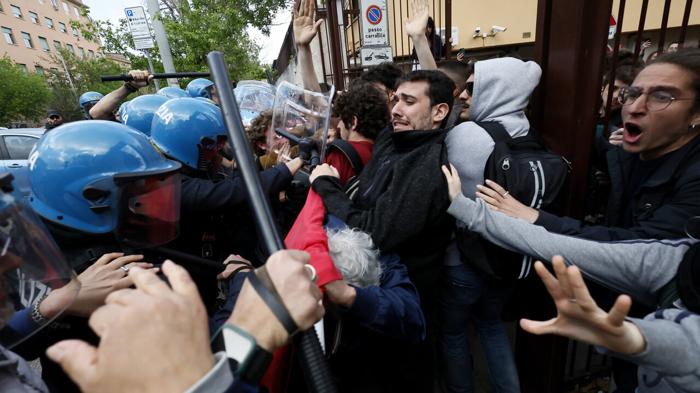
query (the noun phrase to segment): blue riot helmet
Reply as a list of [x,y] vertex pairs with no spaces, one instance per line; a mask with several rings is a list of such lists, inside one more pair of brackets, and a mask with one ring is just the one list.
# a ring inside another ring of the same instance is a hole
[[194,97],[194,98],[203,102],[205,102],[216,105],[216,102],[208,98],[202,97]]
[[196,170],[210,169],[207,164],[214,160],[227,142],[227,134],[220,108],[215,105],[193,98],[179,98],[170,100],[162,105],[155,114],[151,128],[151,138],[155,145],[167,156],[180,162],[187,167]]
[[47,134],[38,142],[29,159],[29,169],[31,188],[29,202],[34,211],[51,224],[82,234],[93,235],[114,234],[119,243],[141,248],[161,245],[174,239],[178,233],[180,193],[179,163],[164,158],[151,144],[148,138],[142,133],[119,123],[107,121],[80,121],[67,124],[59,133]]
[[162,104],[168,101],[167,97],[160,95],[151,94],[139,96],[129,101],[129,105],[123,108],[123,112],[120,110],[120,121],[124,124],[136,129],[150,136],[152,121],[155,113]]
[[190,97],[194,98],[198,97],[202,97],[212,99],[211,90],[214,85],[212,81],[204,78],[197,78],[188,83],[186,90]]
[[128,108],[129,101],[126,101],[121,104],[115,114],[115,119],[123,123],[122,119],[126,112],[127,106]]
[[[50,323],[73,302],[81,285],[41,220],[27,205],[22,195],[13,189],[11,173],[1,173],[0,178],[0,345],[6,348],[11,348]],[[39,303],[50,294],[51,298],[52,310],[50,314],[45,310],[46,315],[37,312]]]
[[156,94],[164,96],[170,99],[175,98],[189,97],[189,95],[182,89],[178,87],[170,86],[166,86],[168,87],[161,88]]
[[105,96],[98,92],[91,91],[82,94],[79,99],[79,105],[84,114],[85,118],[88,119],[90,118],[89,112],[92,107],[100,100]]

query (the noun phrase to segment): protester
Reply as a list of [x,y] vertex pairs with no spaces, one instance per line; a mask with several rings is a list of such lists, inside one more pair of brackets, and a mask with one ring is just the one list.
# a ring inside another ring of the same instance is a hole
[[348,143],[341,145],[340,141],[329,144],[325,162],[338,170],[341,184],[346,185],[351,178],[358,175],[371,158],[375,138],[388,124],[387,108],[386,101],[382,94],[368,83],[361,80],[354,81],[348,90],[337,98],[334,104],[334,111],[339,118],[338,127],[340,131],[340,139]]
[[[670,239],[684,237],[684,225],[692,217],[700,215],[700,140],[697,125],[700,121],[700,109],[697,98],[700,94],[697,82],[700,77],[700,50],[690,49],[662,55],[639,73],[630,87],[620,91],[624,129],[622,149],[615,148],[606,153],[611,182],[611,188],[605,225],[587,225],[581,221],[552,214],[528,207],[509,196],[503,188],[494,183],[487,183],[488,187],[478,185],[477,195],[498,210],[544,227],[553,232],[582,237],[595,240],[614,241],[643,238]],[[636,372],[630,368],[627,372],[615,372],[616,385],[623,391],[633,392],[636,385]],[[613,362],[615,371],[623,368],[619,363]],[[642,316],[643,310],[632,316]]]
[[444,186],[444,179],[439,178],[439,167],[447,159],[444,141],[446,131],[442,129],[449,113],[453,100],[454,83],[440,71],[413,71],[399,80],[394,96],[395,103],[392,110],[392,130],[386,129],[376,137],[372,158],[359,176],[359,188],[354,201],[349,198],[342,187],[337,170],[326,164],[319,166],[312,172],[310,180],[313,188],[321,197],[328,212],[339,218],[352,228],[357,228],[370,234],[376,246],[383,252],[396,252],[408,270],[409,277],[416,286],[421,297],[421,305],[428,324],[428,341],[420,348],[406,348],[402,358],[402,371],[400,377],[422,391],[432,387],[433,352],[431,332],[436,306],[436,288],[441,262],[453,223],[445,213],[448,201]]
[[[479,268],[478,255],[470,252],[482,239],[470,237],[457,227],[456,238],[448,248],[443,269],[443,279],[440,287],[441,353],[448,391],[472,391],[474,387],[470,349],[465,327],[470,320],[474,321],[487,362],[492,385],[500,392],[519,392],[519,382],[511,347],[501,320],[501,312],[512,291],[512,282],[492,278]],[[471,121],[462,123],[451,130],[446,139],[448,155],[463,179],[463,193],[473,196],[475,186],[483,182],[486,163],[494,148],[494,141],[481,122],[487,121],[498,122],[512,138],[527,135],[531,126],[524,113],[533,90],[539,82],[542,69],[535,63],[507,57],[476,62],[474,72],[460,98],[467,95]]]
[[700,141],[699,135],[700,109],[696,97],[700,96],[696,82],[700,77],[700,50],[686,49],[663,55],[639,73],[630,87],[621,91],[622,112],[624,132],[622,149],[613,149],[607,154],[611,180],[611,191],[607,217],[607,226],[585,226],[581,221],[560,217],[525,206],[507,195],[503,197],[505,190],[495,185],[491,188],[479,186],[479,196],[499,211],[545,227],[554,232],[601,240],[619,240],[635,238],[675,238],[684,236],[683,226],[689,218],[700,215]]
[[[543,228],[489,209],[482,199],[470,200],[462,194],[459,176],[454,168],[443,167],[452,203],[448,211],[474,231],[503,247],[552,262],[563,288],[577,281],[572,293],[571,288],[556,289],[557,285],[540,261],[534,266],[557,304],[559,315],[556,319],[539,323],[521,321],[522,328],[537,334],[554,333],[604,346],[621,353],[614,355],[649,368],[639,370],[639,392],[651,392],[694,391],[700,377],[695,366],[687,367],[684,359],[695,356],[700,345],[696,312],[700,311],[696,275],[700,243],[693,239],[663,240],[654,241],[638,239],[621,242],[602,242],[555,234]],[[578,267],[588,278],[619,293],[630,293],[633,300],[654,308],[661,307],[654,313],[647,315],[644,321],[635,319],[622,323],[630,308],[629,298],[618,298],[610,315],[616,314],[614,321],[597,307],[588,293],[578,268],[565,270],[564,263]],[[665,350],[673,347],[674,360],[668,359]],[[635,335],[635,346],[623,337],[629,334]],[[645,340],[651,348],[646,349],[638,343]],[[575,299],[575,305],[564,306],[564,302],[571,303],[570,299]],[[635,329],[633,323],[641,327],[642,335]]]

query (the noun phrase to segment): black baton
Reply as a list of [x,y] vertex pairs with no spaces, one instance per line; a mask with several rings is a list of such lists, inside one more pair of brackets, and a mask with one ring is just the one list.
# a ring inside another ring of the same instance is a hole
[[[253,153],[246,137],[238,106],[229,79],[223,53],[218,51],[213,51],[208,54],[207,58],[213,80],[218,92],[223,116],[237,163],[247,188],[250,203],[259,229],[269,253],[273,253],[285,247],[277,230],[273,217],[260,181],[259,172],[255,164]],[[313,328],[296,336],[296,341],[300,348],[300,358],[303,371],[310,391],[316,393],[333,393],[337,391],[333,381],[317,335]]]
[[[175,73],[156,73],[152,74],[153,79],[181,78],[188,78],[209,77],[211,73],[203,72],[177,72]],[[100,76],[101,81],[105,82],[114,81],[133,81],[133,77],[128,74],[122,74],[120,75],[106,75]]]

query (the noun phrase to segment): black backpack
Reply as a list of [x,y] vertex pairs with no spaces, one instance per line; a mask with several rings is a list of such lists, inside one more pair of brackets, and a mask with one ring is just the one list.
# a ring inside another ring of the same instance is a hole
[[347,158],[351,165],[355,174],[356,175],[349,179],[344,187],[344,191],[353,201],[359,187],[359,176],[364,167],[361,158],[353,146],[347,141],[340,139],[336,139],[328,145],[328,149],[336,148]]
[[[571,163],[561,156],[545,148],[535,135],[535,131],[531,129],[527,135],[513,139],[499,122],[477,122],[476,124],[485,130],[495,142],[494,149],[486,163],[484,177],[499,184],[520,202],[533,208],[554,211],[558,210],[571,168]],[[463,259],[485,272],[488,276],[498,279],[522,279],[528,276],[532,268],[532,258],[511,252],[486,241],[476,234],[466,230],[459,230],[457,236],[457,244]]]

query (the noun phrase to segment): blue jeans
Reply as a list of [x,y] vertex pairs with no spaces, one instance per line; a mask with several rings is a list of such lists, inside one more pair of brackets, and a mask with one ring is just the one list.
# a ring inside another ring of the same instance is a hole
[[474,392],[473,364],[467,334],[467,324],[473,320],[485,355],[490,379],[494,392],[520,392],[519,380],[511,347],[501,320],[501,311],[513,288],[506,286],[501,287],[486,279],[483,273],[470,266],[462,264],[458,266],[444,266],[439,298],[440,328],[439,338],[440,352],[445,383],[448,392]]

